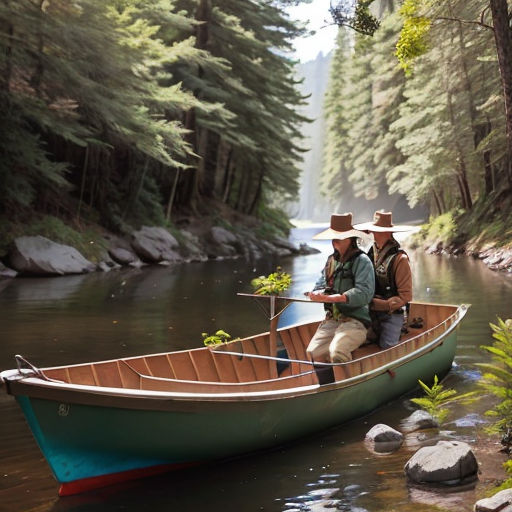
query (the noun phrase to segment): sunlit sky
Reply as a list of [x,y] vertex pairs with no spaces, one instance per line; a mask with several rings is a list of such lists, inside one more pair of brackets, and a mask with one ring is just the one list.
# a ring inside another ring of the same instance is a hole
[[326,26],[331,22],[329,12],[330,0],[314,0],[309,4],[304,4],[287,8],[291,18],[303,21],[308,22],[308,29],[317,31],[315,35],[296,39],[295,43],[296,55],[301,62],[304,62],[315,59],[319,52],[326,54],[334,47],[337,31],[337,27],[333,25]]

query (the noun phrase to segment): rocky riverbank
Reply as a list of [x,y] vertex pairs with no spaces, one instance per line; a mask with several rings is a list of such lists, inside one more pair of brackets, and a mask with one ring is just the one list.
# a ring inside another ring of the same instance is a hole
[[437,255],[460,256],[465,256],[480,260],[492,270],[512,273],[512,248],[493,246],[487,245],[482,248],[478,248],[473,244],[459,244],[452,242],[448,243],[441,241],[433,243],[428,243],[422,247],[429,254]]
[[405,240],[405,244],[410,248],[423,250],[429,254],[456,256],[465,256],[480,260],[492,270],[497,271],[512,273],[512,228],[510,210],[506,209],[498,216],[493,208],[483,206],[474,211],[457,214],[452,211],[436,217],[430,218],[428,222],[419,227],[418,231]]
[[56,242],[40,235],[16,237],[11,243],[7,254],[0,263],[0,277],[8,278],[29,275],[51,276],[86,273],[96,271],[105,272],[125,266],[136,267],[154,264],[166,265],[214,259],[220,259],[244,257],[251,261],[267,256],[282,257],[319,252],[305,244],[297,245],[290,242],[284,237],[275,236],[266,238],[259,237],[246,227],[230,230],[221,226],[209,225],[204,222],[196,222],[171,232],[163,227],[145,226],[125,237],[107,233],[103,235],[97,261],[92,261],[88,259],[74,247]]

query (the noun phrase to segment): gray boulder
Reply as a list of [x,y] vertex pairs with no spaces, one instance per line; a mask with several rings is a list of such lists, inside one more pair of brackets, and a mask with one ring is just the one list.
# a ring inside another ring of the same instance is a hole
[[404,430],[408,432],[412,432],[418,430],[435,428],[439,428],[439,423],[427,412],[423,410],[416,410],[408,417],[403,421],[402,425]]
[[299,249],[299,254],[304,255],[316,254],[321,252],[320,250],[310,246],[309,245],[305,243],[301,243]]
[[235,257],[243,252],[243,245],[237,237],[236,235],[224,228],[217,226],[213,226],[205,238],[205,250],[209,258],[231,258]]
[[42,236],[24,236],[14,240],[12,249],[9,254],[9,261],[11,266],[17,271],[24,274],[47,275],[79,274],[96,271],[96,265],[84,258],[82,254],[72,247],[56,243]]
[[17,273],[16,271],[12,269],[7,267],[0,262],[0,278],[11,278],[16,277]]
[[217,226],[212,227],[210,232],[212,240],[215,243],[223,245],[233,245],[233,246],[238,244],[238,238],[231,232],[224,228]]
[[135,253],[130,250],[120,247],[113,247],[109,248],[108,252],[111,258],[116,262],[121,265],[129,265],[138,261],[139,259]]
[[506,489],[497,493],[491,497],[480,500],[474,504],[474,512],[512,512],[512,489]]
[[400,432],[384,424],[377,424],[368,431],[365,437],[365,442],[370,445],[375,452],[382,453],[388,453],[397,449],[402,445],[404,437]]
[[435,483],[447,485],[455,485],[476,480],[478,472],[478,463],[469,445],[463,442],[451,441],[440,441],[434,446],[424,447],[417,451],[406,464],[404,469],[407,476],[410,480],[416,483]]
[[159,227],[150,227],[144,226],[140,230],[133,233],[132,236],[131,246],[139,257],[144,261],[151,263],[158,263],[163,261],[176,262],[184,261],[182,257],[177,251],[179,245],[177,241],[166,229]]
[[390,442],[403,441],[403,435],[398,431],[384,424],[376,424],[367,433],[365,437],[366,440],[374,442]]
[[300,248],[295,244],[286,239],[277,237],[271,241],[277,248],[282,249],[286,249],[288,252],[288,254],[299,254],[300,250]]
[[209,258],[206,253],[201,244],[199,237],[186,230],[182,230],[181,235],[183,238],[183,244],[185,249],[186,255],[187,260],[192,261],[205,261]]
[[259,245],[255,241],[248,238],[245,243],[243,247],[243,253],[244,257],[248,260],[253,261],[263,258],[264,254],[262,250]]

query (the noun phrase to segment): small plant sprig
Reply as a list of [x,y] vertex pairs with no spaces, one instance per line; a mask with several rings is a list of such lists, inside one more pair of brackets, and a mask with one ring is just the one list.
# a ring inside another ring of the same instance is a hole
[[214,346],[219,344],[226,343],[231,340],[231,335],[226,332],[222,330],[218,330],[214,334],[210,335],[204,332],[202,334],[204,346]]
[[267,276],[261,276],[256,278],[251,281],[251,284],[254,289],[254,293],[258,295],[276,295],[288,289],[292,282],[291,275],[283,271],[281,267],[277,267],[276,272],[272,273]]
[[417,380],[425,393],[425,397],[411,399],[412,402],[418,405],[432,416],[440,424],[445,420],[449,413],[449,409],[442,407],[455,400],[454,397],[457,393],[457,390],[449,389],[444,390],[443,385],[439,383],[437,375],[435,375],[432,387],[430,387],[420,380]]

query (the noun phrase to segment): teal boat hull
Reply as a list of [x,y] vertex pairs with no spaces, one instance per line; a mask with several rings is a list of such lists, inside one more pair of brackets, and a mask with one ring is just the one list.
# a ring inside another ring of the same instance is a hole
[[301,393],[245,396],[217,399],[206,397],[188,400],[184,397],[155,396],[151,398],[136,398],[125,395],[107,396],[100,393],[85,393],[80,390],[43,390],[20,380],[8,383],[10,393],[14,394],[57,481],[62,484],[60,494],[72,494],[115,482],[167,470],[252,452],[285,443],[362,416],[417,387],[418,379],[428,382],[433,380],[434,375],[443,376],[450,370],[456,351],[456,332],[454,328],[442,336],[442,341],[412,358],[404,358],[393,364],[353,379],[322,386],[310,386]]

